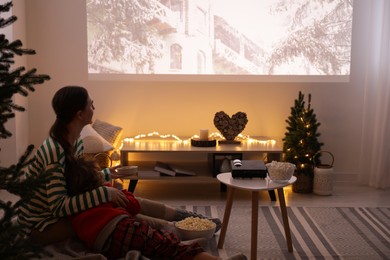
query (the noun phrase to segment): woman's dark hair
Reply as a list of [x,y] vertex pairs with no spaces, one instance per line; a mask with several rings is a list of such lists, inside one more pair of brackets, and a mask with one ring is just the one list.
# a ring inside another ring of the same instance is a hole
[[50,136],[55,140],[59,142],[65,151],[65,162],[69,161],[69,157],[73,156],[75,152],[74,144],[70,144],[66,139],[68,134],[67,126],[72,120],[76,115],[77,111],[84,110],[88,103],[88,98],[89,96],[87,91],[85,88],[78,86],[65,86],[57,91],[54,96],[52,100],[52,106],[56,115],[56,119],[50,130]]
[[97,188],[103,185],[104,182],[103,177],[103,173],[99,172],[100,168],[95,160],[82,156],[78,157],[74,157],[69,160],[64,174],[66,179],[67,191],[69,196],[74,196]]

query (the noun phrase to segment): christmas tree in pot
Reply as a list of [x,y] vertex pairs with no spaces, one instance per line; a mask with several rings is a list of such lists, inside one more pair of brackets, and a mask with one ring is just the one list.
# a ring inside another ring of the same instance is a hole
[[[294,105],[291,109],[291,114],[286,121],[288,125],[287,130],[283,139],[283,150],[285,157],[285,161],[295,164],[296,168],[295,176],[297,177],[297,181],[293,185],[293,191],[300,193],[308,193],[312,192],[313,186],[314,166],[313,157],[322,147],[323,143],[319,142],[317,138],[321,135],[318,132],[319,122],[317,122],[316,115],[311,107],[311,94],[308,95],[308,104],[306,108],[305,103],[304,94],[300,91],[297,99],[295,100]],[[319,160],[316,164],[320,161],[316,156],[315,160]]]

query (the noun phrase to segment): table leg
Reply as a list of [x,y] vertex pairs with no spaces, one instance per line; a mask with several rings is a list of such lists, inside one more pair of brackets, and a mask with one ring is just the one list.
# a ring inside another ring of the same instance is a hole
[[138,182],[138,179],[133,179],[135,180],[130,180],[129,182],[128,191],[134,193],[136,186]]
[[227,201],[225,206],[225,210],[222,225],[218,243],[218,248],[222,250],[226,234],[228,224],[230,216],[233,200],[235,189],[229,186],[227,188],[227,196],[228,194]]
[[220,191],[222,192],[226,192],[227,190],[227,185],[222,183],[220,183]]
[[276,201],[276,197],[275,190],[270,190],[268,191],[271,201]]
[[252,260],[256,260],[257,258],[257,252],[258,232],[258,210],[259,192],[257,191],[253,191],[252,194],[252,215],[251,234],[251,258]]
[[293,249],[291,235],[289,226],[289,222],[288,218],[287,211],[284,194],[283,189],[284,188],[279,188],[278,191],[279,202],[282,215],[285,233],[288,250],[289,252],[293,252]]
[[120,154],[120,161],[122,166],[127,166],[128,164],[128,153],[123,151],[121,151]]

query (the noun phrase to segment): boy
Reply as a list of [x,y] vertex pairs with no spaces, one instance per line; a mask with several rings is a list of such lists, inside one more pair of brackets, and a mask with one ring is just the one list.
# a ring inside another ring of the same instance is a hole
[[[86,243],[89,248],[102,253],[111,259],[124,257],[129,250],[138,250],[146,257],[164,259],[193,259],[198,260],[205,259],[219,259],[205,252],[198,243],[185,244],[181,242],[177,235],[172,232],[154,228],[144,221],[138,221],[134,218],[141,210],[140,204],[130,191],[122,190],[129,202],[126,208],[127,209],[116,207],[111,203],[106,203],[69,217],[73,228],[79,238]],[[80,157],[73,160],[69,163],[65,172],[65,176],[69,195],[74,195],[87,192],[105,184],[97,164],[93,161]],[[245,255],[238,255],[228,259],[246,259]]]

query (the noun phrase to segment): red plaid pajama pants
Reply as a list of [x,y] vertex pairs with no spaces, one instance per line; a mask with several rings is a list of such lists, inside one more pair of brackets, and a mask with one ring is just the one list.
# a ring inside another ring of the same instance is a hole
[[181,244],[179,239],[175,233],[154,229],[145,222],[138,222],[131,218],[125,218],[119,222],[115,230],[111,236],[111,242],[106,256],[111,259],[114,259],[124,257],[129,250],[137,250],[141,252],[143,256],[150,258],[167,259],[172,259],[189,260],[194,258],[194,256],[204,251],[197,243],[189,245]]

